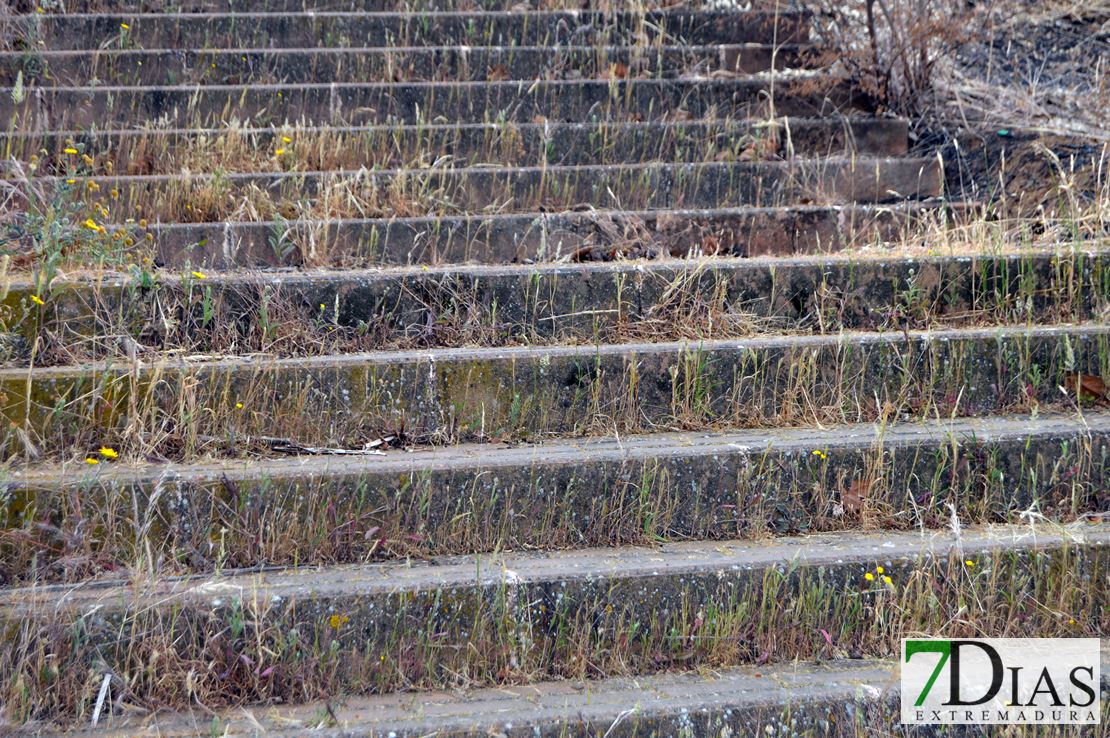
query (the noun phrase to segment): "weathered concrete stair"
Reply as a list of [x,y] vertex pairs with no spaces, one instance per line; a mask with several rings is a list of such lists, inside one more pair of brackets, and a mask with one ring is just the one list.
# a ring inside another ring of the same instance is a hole
[[0,390],[5,394],[3,448],[9,453],[80,448],[108,439],[155,438],[172,430],[195,407],[206,408],[203,436],[182,439],[195,447],[236,447],[235,439],[256,436],[294,438],[305,445],[356,448],[384,435],[403,433],[418,441],[480,440],[724,425],[758,425],[962,414],[984,414],[1057,402],[1070,374],[1110,376],[1110,325],[1070,325],[760,337],[746,339],[571,346],[440,349],[334,355],[296,359],[237,357],[200,362],[161,357],[151,362],[114,361],[83,366],[0,369]]
[[517,78],[603,78],[676,77],[686,74],[754,73],[771,69],[802,68],[818,59],[812,46],[801,44],[722,43],[704,46],[572,46],[439,47],[257,48],[238,48],[203,50],[157,49],[115,49],[0,53],[0,85],[13,85],[21,73],[24,84],[47,84],[51,81],[85,84],[107,78],[120,85],[147,86],[210,83],[235,84],[254,82],[307,82],[323,78],[341,82],[394,82],[431,80],[476,81],[507,78],[509,68]]
[[902,237],[906,232],[961,218],[961,203],[911,202],[875,206],[869,204],[643,210],[610,209],[487,215],[437,215],[402,217],[280,220],[272,222],[173,223],[149,225],[159,265],[177,269],[195,267],[225,269],[295,265],[320,266],[434,265],[468,263],[498,264],[673,257],[783,255],[834,251]]
[[[409,686],[437,688],[559,676],[588,677],[600,671],[649,673],[673,666],[790,659],[802,656],[894,655],[898,642],[891,625],[918,631],[950,626],[947,608],[962,603],[964,620],[1028,636],[1057,629],[1060,617],[1090,626],[1099,622],[1107,593],[1110,523],[1082,523],[1054,530],[1018,525],[948,532],[866,533],[776,539],[765,542],[693,542],[646,548],[587,549],[573,552],[490,555],[411,564],[386,564],[248,573],[131,585],[95,584],[6,590],[0,594],[0,619],[8,633],[5,650],[32,642],[40,628],[58,656],[54,667],[67,670],[94,651],[114,673],[128,673],[157,653],[170,664],[205,653],[229,653],[228,667],[248,699],[299,693],[285,675],[294,673],[324,693],[371,693]],[[199,695],[219,694],[217,676],[195,680],[189,690]],[[157,698],[166,688],[145,681],[131,689],[139,699]],[[58,696],[71,710],[80,708],[81,695]],[[770,604],[772,614],[757,623],[750,617]],[[872,617],[870,608],[883,608],[891,620]],[[894,609],[892,602],[915,602],[920,606]],[[1053,602],[1052,613],[1041,606],[1041,599]]]
[[363,125],[383,122],[416,123],[448,120],[473,123],[534,121],[538,119],[580,121],[595,116],[612,120],[650,120],[718,118],[765,118],[775,115],[812,116],[866,110],[866,98],[850,84],[821,70],[778,76],[767,73],[734,78],[597,80],[517,80],[470,82],[330,83],[268,84],[141,87],[40,87],[17,104],[10,89],[1,89],[0,114],[27,129],[119,127],[131,120],[158,120],[181,126],[211,126],[227,118],[229,110],[257,125],[282,125],[299,120]]
[[[859,117],[781,118],[765,121],[708,121],[567,123],[552,121],[505,124],[439,124],[353,127],[300,125],[274,129],[237,126],[219,129],[128,129],[107,131],[13,132],[7,136],[13,154],[23,159],[38,155],[37,175],[67,176],[77,160],[65,151],[66,147],[92,153],[97,164],[121,175],[145,175],[194,168],[195,152],[212,145],[225,165],[233,163],[257,172],[366,167],[372,170],[426,166],[437,159],[436,152],[449,151],[454,166],[489,164],[607,165],[633,162],[772,161],[800,156],[900,156],[907,152],[908,126],[906,119]],[[295,156],[273,156],[274,150],[287,147]]]
[[[967,524],[1015,521],[1031,511],[1061,519],[1104,511],[1110,503],[1110,413],[1091,410],[1080,419],[1058,415],[1012,416],[886,425],[865,424],[770,430],[667,433],[511,446],[472,444],[370,455],[302,457],[150,466],[88,466],[83,459],[63,465],[17,470],[0,479],[9,507],[6,528],[20,533],[0,556],[0,579],[7,583],[126,569],[140,547],[162,560],[169,571],[210,571],[216,568],[358,562],[369,558],[426,557],[465,553],[646,543],[658,540],[710,540],[812,531],[842,531],[862,524],[907,529],[944,526],[954,513]],[[97,565],[68,563],[66,539],[57,532],[86,528],[104,531],[87,554]],[[332,533],[290,542],[287,531],[322,527]],[[219,531],[221,553],[207,551],[214,532]]]
[[[496,734],[514,738],[547,736],[766,735],[788,731],[790,735],[850,738],[885,727],[893,733],[898,722],[898,667],[894,662],[869,659],[838,660],[712,670],[711,674],[694,673],[612,678],[583,682],[562,681],[429,695],[417,702],[410,695],[352,698],[337,704],[316,702],[307,705],[221,712],[212,722],[223,734],[281,734],[328,730],[347,736],[393,736],[400,738],[434,735],[444,738]],[[177,714],[130,719],[95,735],[126,736],[136,731],[149,731],[161,736],[191,736],[202,727],[195,716]],[[1110,692],[1110,649],[1102,648],[1102,722],[1110,719],[1106,706]],[[915,734],[929,735],[928,728]]]
[[[134,351],[182,351],[194,354],[217,354],[229,349],[280,356],[324,355],[367,346],[410,348],[480,342],[492,345],[611,343],[636,337],[669,338],[746,337],[774,332],[837,333],[844,330],[871,330],[948,328],[998,323],[1081,323],[1102,319],[1110,308],[1110,266],[1106,252],[1063,249],[994,256],[901,258],[828,257],[625,261],[585,264],[420,267],[384,270],[304,271],[275,275],[269,272],[173,276],[145,286],[119,276],[54,282],[48,291],[32,281],[8,281],[0,313],[9,337],[7,362],[28,364],[32,342],[38,342],[38,363],[72,363],[91,358],[130,357]],[[281,335],[274,335],[273,315],[282,315]]]
[[[73,187],[89,201],[102,198],[101,191],[110,191],[123,212],[163,213],[180,221],[222,221],[242,210],[243,200],[253,200],[262,220],[269,221],[290,206],[286,218],[326,215],[328,209],[340,217],[389,214],[401,200],[411,211],[458,214],[504,211],[570,210],[588,203],[594,207],[639,210],[699,209],[721,205],[769,207],[806,201],[820,203],[883,202],[936,197],[943,192],[943,171],[935,157],[884,159],[827,157],[819,159],[761,163],[633,164],[593,166],[532,166],[382,170],[351,170],[183,175],[149,175],[70,178]],[[30,180],[30,187],[54,189],[66,185],[65,177]],[[218,197],[204,196],[215,189]],[[327,203],[320,214],[319,201]]]
[[621,42],[699,44],[756,42],[778,44],[806,43],[810,37],[810,19],[807,13],[786,11],[739,11],[669,10],[597,12],[572,10],[546,11],[331,12],[325,11],[272,13],[104,14],[36,14],[11,20],[17,32],[22,32],[24,45],[30,50],[41,44],[51,49],[101,49],[107,40],[143,48],[298,48],[318,46],[359,47],[466,45],[476,47],[519,45],[613,45]]

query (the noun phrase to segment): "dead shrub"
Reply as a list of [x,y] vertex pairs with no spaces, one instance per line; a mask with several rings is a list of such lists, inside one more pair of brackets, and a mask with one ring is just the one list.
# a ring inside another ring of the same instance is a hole
[[974,29],[976,12],[962,0],[814,0],[815,28],[821,39],[838,54],[838,63],[873,100],[878,109],[915,117],[926,114],[935,102],[935,73],[939,62],[954,53],[959,46],[969,40]]

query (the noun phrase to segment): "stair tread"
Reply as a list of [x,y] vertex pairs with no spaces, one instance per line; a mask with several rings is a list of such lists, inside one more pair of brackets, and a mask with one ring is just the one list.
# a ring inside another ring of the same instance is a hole
[[[345,735],[453,735],[475,731],[520,729],[529,725],[552,726],[561,721],[592,724],[599,735],[610,725],[672,713],[734,710],[741,713],[753,707],[840,702],[862,706],[875,701],[870,690],[877,692],[896,678],[894,663],[870,660],[846,660],[815,664],[774,665],[716,670],[710,675],[687,672],[638,677],[618,677],[597,681],[554,681],[453,693],[444,691],[418,695],[406,694],[346,699],[331,707]],[[255,733],[261,725],[267,734],[304,731],[320,721],[321,704],[310,704],[250,710],[250,717],[233,713],[220,717],[229,734]],[[160,736],[194,735],[198,726],[185,714],[169,714],[150,718],[112,719],[97,735],[125,735],[127,730],[155,728]],[[212,719],[206,713],[201,720],[204,725]]]
[[0,618],[46,606],[57,609],[170,607],[186,603],[199,604],[229,598],[268,600],[345,598],[461,588],[550,583],[589,582],[617,578],[623,581],[719,571],[761,570],[802,565],[807,567],[864,565],[876,560],[888,562],[946,555],[954,548],[970,556],[1002,551],[1054,548],[1077,543],[1093,546],[1110,546],[1110,523],[1082,521],[1065,525],[999,525],[962,528],[957,536],[950,531],[878,532],[846,532],[778,537],[762,540],[668,542],[655,547],[615,547],[548,552],[494,553],[403,563],[382,563],[311,567],[176,578],[122,584],[100,581],[61,585],[41,585],[0,590]]
[[885,424],[863,423],[827,426],[718,431],[664,432],[616,437],[589,437],[521,445],[473,443],[390,452],[383,456],[301,456],[280,458],[180,463],[99,465],[91,470],[83,462],[12,469],[4,480],[9,489],[24,487],[41,488],[95,482],[108,484],[151,483],[162,481],[202,482],[226,478],[234,481],[327,475],[357,477],[370,471],[376,474],[406,474],[417,470],[504,469],[638,459],[711,457],[740,453],[758,454],[773,449],[786,453],[794,451],[807,455],[815,448],[828,449],[867,447],[880,440],[885,448],[962,440],[983,443],[1036,436],[1052,436],[1086,432],[1110,432],[1110,410],[1088,410],[1081,418],[1061,413],[1002,415]]
[[55,175],[29,178],[32,183],[56,183],[68,180],[128,183],[133,182],[189,181],[214,179],[241,180],[261,179],[282,180],[304,178],[345,177],[394,177],[407,174],[465,176],[478,174],[489,175],[550,173],[553,177],[562,173],[603,174],[611,172],[655,170],[664,171],[759,170],[834,167],[865,171],[879,165],[903,166],[907,168],[928,166],[936,167],[936,157],[892,157],[860,155],[859,156],[799,157],[782,160],[733,162],[727,161],[711,162],[642,161],[613,164],[486,165],[415,167],[384,169],[351,168],[322,170],[313,169],[272,171],[260,170],[240,170],[215,173],[203,172],[143,174],[91,174]]
[[338,354],[295,358],[275,358],[267,356],[246,356],[192,359],[177,357],[163,357],[150,361],[125,362],[121,361],[94,362],[75,366],[64,366],[0,368],[0,382],[7,382],[84,375],[93,373],[126,374],[136,371],[145,372],[224,370],[254,372],[263,367],[277,370],[307,370],[358,365],[377,366],[396,366],[406,364],[488,361],[507,362],[542,362],[546,359],[614,357],[629,355],[671,355],[691,350],[701,353],[725,353],[784,348],[810,348],[852,345],[902,344],[908,342],[945,343],[963,340],[1073,336],[1096,338],[1110,336],[1110,324],[1092,322],[1088,323],[1016,326],[1001,326],[903,331],[848,331],[825,335],[769,335],[741,339],[687,340],[655,343],[637,342],[585,345],[520,346],[446,348]]

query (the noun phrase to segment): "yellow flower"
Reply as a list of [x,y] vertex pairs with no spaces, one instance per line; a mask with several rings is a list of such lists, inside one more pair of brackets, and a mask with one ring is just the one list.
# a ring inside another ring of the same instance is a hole
[[817,456],[823,460],[827,459],[827,454],[820,450],[814,450],[811,454]]
[[892,580],[890,576],[885,576],[884,575],[883,580],[887,585],[892,585]]
[[82,159],[87,165],[92,166],[94,165],[95,161],[92,157],[87,154],[82,154]]
[[91,465],[96,465],[100,463],[99,460],[93,457],[86,457],[85,462],[86,464]]
[[281,156],[285,154],[286,150],[283,148],[278,148],[275,152],[275,156]]
[[41,306],[45,305],[45,301],[40,296],[36,295],[31,295],[30,299],[34,303]]
[[200,271],[191,271],[192,276],[198,279],[206,279],[207,275]]
[[100,190],[99,184],[93,181],[87,181],[87,189],[92,192],[96,192]]
[[864,576],[865,580],[869,582],[874,581],[875,576],[871,572],[867,572]]
[[968,559],[964,562],[966,566],[970,567],[974,567],[975,565],[974,561]]
[[235,404],[235,408],[237,409],[241,409],[244,407],[242,402],[236,402]]
[[92,218],[88,218],[83,224],[86,228],[95,232],[99,232],[103,230]]
[[71,185],[76,183],[76,179],[75,179],[69,178],[71,179],[67,179],[66,182],[67,184]]
[[72,147],[68,147],[64,149],[64,153],[71,155],[76,155],[79,153],[77,149]]
[[877,566],[876,569],[876,573],[880,575],[884,573],[884,568],[881,566]]
[[118,452],[110,447],[102,446],[99,450],[100,455],[108,459],[114,459],[118,458]]
[[281,140],[282,140],[283,143],[288,144],[292,142],[291,138],[287,136],[283,136]]
[[130,28],[129,24],[120,22],[120,28],[126,31],[130,29]]
[[329,625],[334,629],[339,629],[343,624],[347,623],[351,619],[347,616],[340,616],[336,614],[332,614],[329,619]]

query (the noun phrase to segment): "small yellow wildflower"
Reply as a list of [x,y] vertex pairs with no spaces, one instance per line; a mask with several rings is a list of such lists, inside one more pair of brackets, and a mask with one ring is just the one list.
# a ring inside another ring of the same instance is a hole
[[130,28],[129,24],[121,22],[120,24],[120,28],[125,31],[130,29]]
[[871,572],[867,572],[864,576],[865,580],[869,582],[874,581],[875,577]]
[[975,566],[975,562],[969,559],[968,559],[964,561],[965,565],[969,567],[973,567]]
[[106,446],[102,446],[99,450],[100,455],[107,459],[114,459],[118,458],[118,453],[115,449]]
[[275,156],[281,156],[285,154],[286,150],[283,148],[278,148],[275,152]]
[[77,149],[72,147],[68,147],[64,149],[64,153],[71,155],[76,155],[79,153]]
[[113,188],[109,193],[111,198],[114,199],[118,199],[120,194],[118,189],[117,188]]
[[31,295],[30,299],[34,303],[41,306],[45,305],[45,301],[40,296],[36,295]]
[[92,166],[94,165],[95,161],[92,157],[87,154],[82,154],[82,159],[87,165]]
[[148,223],[146,219],[140,219],[138,223],[139,227],[143,229],[145,229],[148,227]]
[[347,623],[351,619],[347,616],[341,616],[337,614],[332,614],[329,619],[329,625],[334,629],[339,629],[342,625]]
[[96,192],[100,190],[100,185],[93,181],[87,181],[87,189],[92,192]]
[[86,457],[85,462],[86,464],[91,465],[96,465],[100,463],[99,460],[93,457]]
[[292,142],[291,138],[287,136],[282,136],[282,139],[281,139],[283,143],[288,144]]
[[235,404],[235,408],[238,409],[243,409],[244,406],[242,402],[236,402]]
[[814,450],[811,454],[817,456],[823,460],[827,459],[827,454],[820,450]]
[[892,578],[889,576],[884,576],[883,579],[884,583],[888,585],[892,585]]
[[86,228],[95,232],[99,232],[103,229],[92,218],[88,218],[83,224]]
[[1069,618],[1068,623],[1070,625],[1075,625],[1076,623],[1076,622],[1073,618]]
[[72,185],[76,183],[76,179],[75,179],[69,178],[71,179],[67,179],[66,182],[67,184]]
[[198,279],[206,279],[207,275],[200,271],[191,271],[192,276]]
[[884,574],[884,568],[881,566],[877,566],[876,569],[876,573],[881,575]]

